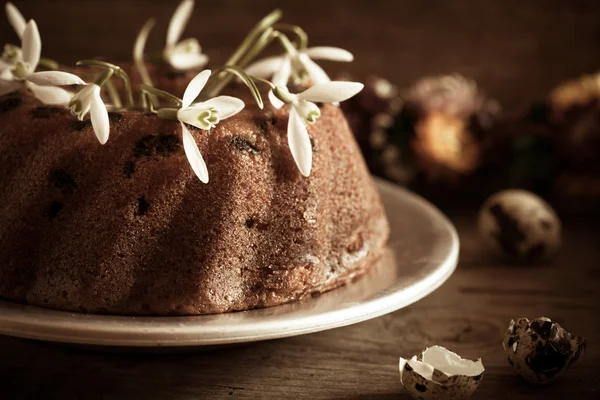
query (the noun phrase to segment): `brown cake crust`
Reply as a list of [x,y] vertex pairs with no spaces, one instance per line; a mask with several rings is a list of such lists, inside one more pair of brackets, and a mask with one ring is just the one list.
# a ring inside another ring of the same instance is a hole
[[28,91],[0,97],[0,298],[52,308],[84,312],[135,315],[184,315],[216,313],[277,305],[336,287],[363,273],[382,251],[390,231],[379,196],[341,111],[336,106],[324,105],[319,123],[308,128],[314,144],[313,168],[309,179],[299,173],[287,145],[287,111],[271,109],[259,110],[245,92],[236,92],[248,105],[239,115],[223,121],[211,132],[191,129],[208,166],[211,183],[204,185],[193,173],[182,148],[180,123],[133,111],[110,115],[111,131],[108,143],[102,146],[97,141],[88,121],[80,122],[64,108],[42,106]]

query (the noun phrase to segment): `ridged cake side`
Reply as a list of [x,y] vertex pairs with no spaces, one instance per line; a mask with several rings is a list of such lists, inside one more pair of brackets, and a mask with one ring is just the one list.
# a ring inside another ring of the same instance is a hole
[[0,298],[58,309],[95,313],[143,315],[206,314],[277,305],[344,284],[367,269],[383,249],[390,231],[379,196],[340,109],[330,105],[324,106],[318,123],[308,128],[314,144],[313,169],[309,179],[300,175],[287,147],[287,111],[270,109],[261,112],[243,92],[234,93],[246,101],[246,109],[209,132],[191,129],[209,169],[210,184],[202,184],[192,172],[182,148],[179,123],[136,112],[111,114],[111,135],[107,145],[98,144],[89,122],[79,122],[66,109],[43,106],[27,92],[0,97]]

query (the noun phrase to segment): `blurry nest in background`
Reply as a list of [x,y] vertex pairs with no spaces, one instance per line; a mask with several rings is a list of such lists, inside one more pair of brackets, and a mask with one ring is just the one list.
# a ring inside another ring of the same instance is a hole
[[524,188],[547,198],[563,211],[587,211],[600,208],[600,74],[586,76],[561,84],[542,101],[530,105],[507,116],[502,116],[498,102],[486,95],[475,82],[459,75],[452,75],[424,78],[405,91],[401,91],[384,79],[373,75],[366,79],[364,90],[341,106],[345,113],[372,173],[394,182],[407,186],[439,204],[478,202],[492,193],[505,188]]
[[517,187],[531,190],[547,198],[563,211],[587,211],[599,208],[600,202],[600,74],[596,74],[563,83],[551,92],[545,101],[532,105],[528,110],[518,113],[501,124],[499,135],[502,139],[503,162],[499,166],[500,171],[506,171],[503,184],[507,187]]
[[488,153],[492,145],[492,132],[500,113],[500,108],[497,102],[485,96],[474,82],[459,75],[450,75],[423,79],[402,94],[395,88],[381,78],[371,77],[366,81],[365,89],[351,101],[342,104],[372,172],[387,179],[410,187],[435,200],[448,199],[448,189],[460,191],[461,196],[478,185],[471,185],[480,169],[490,158]]

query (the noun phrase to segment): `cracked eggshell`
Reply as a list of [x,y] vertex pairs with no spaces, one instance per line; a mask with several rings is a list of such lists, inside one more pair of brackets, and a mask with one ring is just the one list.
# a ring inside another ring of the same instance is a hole
[[407,360],[400,358],[399,366],[401,382],[404,388],[413,398],[421,400],[468,399],[478,387],[484,372],[484,368],[481,359],[474,361],[464,359],[441,346],[434,346],[427,349],[419,355]]
[[512,260],[522,262],[542,260],[549,257],[560,247],[561,235],[561,223],[555,211],[542,199],[532,193],[522,190],[505,190],[490,197],[481,208],[479,215],[479,231],[487,246],[500,255]]
[[508,360],[516,373],[532,384],[546,384],[557,378],[562,372],[568,368],[583,354],[586,344],[585,340],[569,333],[558,324],[545,317],[529,320],[525,318],[521,318],[511,322],[503,340],[503,347],[508,356]]

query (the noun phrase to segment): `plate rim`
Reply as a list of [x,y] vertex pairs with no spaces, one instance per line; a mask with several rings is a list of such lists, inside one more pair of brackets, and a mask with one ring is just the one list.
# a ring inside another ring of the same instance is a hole
[[[401,290],[390,288],[381,291],[382,295],[364,302],[312,315],[301,316],[286,321],[286,326],[282,327],[276,315],[269,316],[258,331],[250,329],[237,329],[235,336],[219,335],[205,337],[200,333],[207,330],[201,320],[206,320],[227,314],[164,317],[142,316],[123,316],[88,314],[70,312],[20,304],[0,299],[0,334],[28,339],[84,345],[126,347],[173,347],[222,345],[269,340],[313,333],[346,326],[372,319],[396,311],[420,300],[438,289],[452,274],[457,266],[460,246],[457,232],[450,220],[438,209],[424,198],[404,188],[383,180],[374,178],[379,190],[399,192],[411,202],[415,203],[430,215],[442,222],[446,232],[450,237],[450,248],[447,256],[433,272],[409,287]],[[102,319],[123,320],[123,324],[116,328],[112,325],[110,330],[101,330]],[[39,318],[39,314],[55,316],[61,321],[61,325],[52,327],[44,320]],[[141,331],[133,332],[127,326],[132,322],[150,325]],[[158,320],[170,320],[175,323],[171,326],[151,326]],[[193,319],[199,320],[194,324],[186,326],[180,322]],[[223,333],[218,324],[212,328],[215,333]],[[256,309],[234,313],[250,313],[266,309]],[[301,300],[305,302],[318,301],[318,297]],[[84,335],[93,331],[97,334],[92,338]],[[270,308],[285,307],[298,301]],[[70,329],[71,333],[67,338],[64,332]],[[354,316],[348,316],[350,309]],[[311,324],[305,324],[310,318]]]

